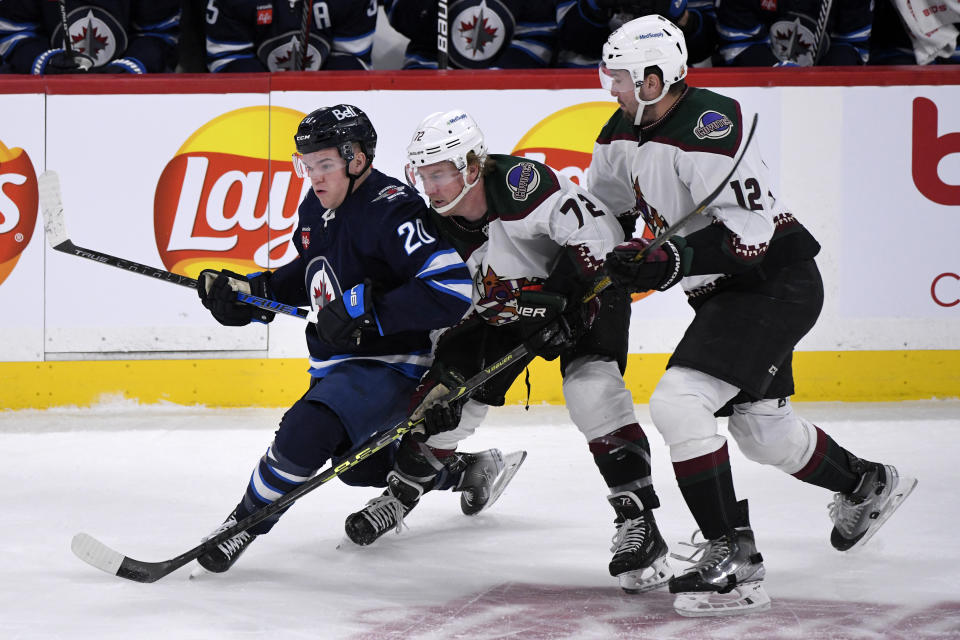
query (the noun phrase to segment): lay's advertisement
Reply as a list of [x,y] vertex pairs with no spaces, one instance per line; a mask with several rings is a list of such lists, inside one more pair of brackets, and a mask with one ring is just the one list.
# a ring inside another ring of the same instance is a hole
[[[601,89],[552,90],[532,88],[496,90],[350,91],[286,91],[267,94],[53,95],[19,119],[37,126],[0,126],[0,297],[5,309],[27,299],[16,314],[0,314],[0,360],[43,360],[53,353],[58,357],[183,358],[198,357],[304,358],[303,321],[280,316],[270,325],[226,329],[213,321],[190,290],[52,251],[45,245],[38,213],[36,176],[47,167],[58,170],[63,185],[67,227],[75,244],[193,278],[207,267],[245,273],[279,268],[297,256],[291,240],[297,224],[297,207],[310,186],[295,175],[290,157],[297,123],[315,108],[341,103],[355,104],[371,117],[379,136],[374,168],[402,178],[406,147],[418,122],[429,113],[465,107],[479,123],[490,151],[534,158],[588,188],[591,155],[597,134],[618,105]],[[902,228],[902,219],[890,205],[909,211],[921,229],[936,225],[933,243],[960,236],[956,207],[947,206],[960,182],[959,121],[952,115],[960,87],[916,87],[893,94],[871,87],[736,88],[718,89],[760,112],[759,145],[782,194],[825,247],[819,261],[829,297],[821,321],[800,345],[799,349],[960,349],[960,267],[947,251],[914,253],[914,260],[884,263],[901,291],[912,290],[910,319],[894,332],[885,328],[898,313],[889,299],[865,293],[882,286],[866,260],[849,261],[844,256],[861,251],[850,239],[858,200],[870,203],[869,216],[879,243],[883,230]],[[636,297],[629,345],[632,353],[667,354],[681,337],[692,313],[680,290]],[[856,141],[869,137],[873,120],[886,132],[861,148]],[[859,108],[860,120],[838,106],[849,102]],[[795,126],[816,116],[818,127]],[[913,144],[917,135],[929,143]]]

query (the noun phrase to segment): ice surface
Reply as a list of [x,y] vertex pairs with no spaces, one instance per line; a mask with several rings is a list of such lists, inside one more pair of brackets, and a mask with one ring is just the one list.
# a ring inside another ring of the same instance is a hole
[[[869,544],[858,552],[839,554],[829,545],[828,492],[744,459],[731,442],[731,458],[739,495],[750,499],[752,520],[767,569],[766,588],[774,603],[769,612],[736,618],[688,620],[674,614],[668,592],[627,596],[607,574],[613,513],[605,499],[606,490],[583,441],[562,407],[492,409],[489,421],[462,449],[527,449],[530,457],[494,508],[474,518],[462,516],[456,494],[429,493],[409,518],[403,535],[388,534],[369,549],[342,545],[343,519],[380,491],[331,482],[300,500],[269,535],[259,539],[229,573],[188,580],[193,563],[154,584],[137,584],[99,572],[72,555],[69,542],[76,532],[87,532],[122,553],[147,561],[165,560],[186,551],[223,520],[241,494],[253,465],[268,446],[282,409],[227,410],[112,402],[90,409],[0,412],[0,477],[5,495],[0,530],[0,638],[351,638],[378,639],[599,638],[806,638],[960,638],[960,568],[958,474],[960,443],[960,401],[873,404],[797,404],[799,411],[861,457],[887,462],[920,479],[918,488]],[[657,519],[674,552],[695,526],[680,497],[663,444],[642,404],[636,408],[653,446],[655,482],[663,504]]]

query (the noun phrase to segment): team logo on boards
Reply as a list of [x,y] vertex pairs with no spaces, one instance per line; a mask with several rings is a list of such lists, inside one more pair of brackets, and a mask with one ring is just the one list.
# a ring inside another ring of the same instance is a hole
[[525,201],[528,197],[530,193],[535,192],[540,183],[540,176],[534,164],[530,162],[522,162],[513,166],[506,174],[506,183],[513,195],[513,199],[519,201]]
[[721,139],[733,132],[734,124],[726,115],[711,110],[701,114],[698,120],[698,124],[693,130],[694,135],[699,139]]
[[249,107],[228,112],[206,123],[189,136],[160,174],[154,200],[154,230],[158,251],[166,270],[195,278],[203,268],[225,268],[241,273],[277,268],[297,257],[296,249],[291,240],[296,228],[298,205],[310,188],[310,182],[297,177],[292,164],[293,136],[304,113],[282,107]]
[[24,250],[30,242],[37,221],[38,199],[38,189],[37,178],[34,167],[26,151],[20,148],[7,148],[0,139],[0,285],[10,275]]

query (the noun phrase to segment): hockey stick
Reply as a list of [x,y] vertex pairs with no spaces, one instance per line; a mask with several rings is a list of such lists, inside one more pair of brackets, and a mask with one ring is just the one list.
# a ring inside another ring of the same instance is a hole
[[[69,238],[66,228],[59,179],[56,172],[47,170],[38,177],[39,197],[44,223],[45,234],[52,248],[58,251],[95,261],[99,263],[129,271],[194,289],[198,286],[197,280],[184,276],[75,245]],[[236,291],[238,301],[270,311],[310,320],[310,312],[284,303]]]
[[[638,252],[632,259],[637,262],[653,250],[661,246],[680,231],[683,226],[695,217],[701,214],[720,194],[728,185],[729,180],[737,170],[741,161],[745,155],[753,138],[758,121],[758,114],[754,114],[746,140],[730,171],[714,190],[709,194],[692,210],[686,214],[662,233],[655,237],[643,250]],[[582,302],[586,302],[611,285],[611,279],[606,275],[597,282],[592,290],[584,298]]]
[[306,63],[308,42],[309,42],[310,18],[310,9],[312,4],[311,0],[303,0],[303,5],[301,23],[301,29],[298,44],[299,48],[298,55],[297,70],[304,71]]
[[70,35],[66,9],[66,0],[58,0],[62,28],[64,32],[64,47],[67,54],[73,59],[75,53]]
[[448,4],[447,0],[438,0],[438,18],[437,27],[438,37],[437,41],[438,59],[438,69],[445,70],[448,66],[448,55],[449,37],[448,28],[449,24],[448,19]]
[[820,57],[822,44],[826,30],[827,23],[832,6],[832,0],[821,0],[820,10],[816,26],[816,31],[814,35],[814,40],[812,54],[812,65],[816,65]]
[[[407,418],[383,433],[374,435],[339,462],[278,499],[197,546],[169,560],[158,562],[146,562],[133,559],[114,550],[86,533],[75,534],[70,547],[76,556],[93,567],[125,579],[145,583],[152,583],[166,576],[200,556],[210,549],[282,510],[303,496],[341,474],[409,432],[414,431],[423,419],[414,420]],[[509,365],[529,354],[527,347],[522,344],[466,381],[462,386],[451,391],[443,400],[448,402],[467,396]]]

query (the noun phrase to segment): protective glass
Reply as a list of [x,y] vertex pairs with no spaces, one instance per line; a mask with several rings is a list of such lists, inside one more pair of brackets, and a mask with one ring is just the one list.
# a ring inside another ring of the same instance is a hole
[[451,162],[443,162],[415,168],[410,162],[406,164],[404,172],[408,184],[424,194],[437,189],[442,189],[456,183],[458,179],[462,180],[462,175]]
[[347,162],[341,156],[326,156],[319,158],[315,157],[315,153],[304,155],[296,152],[292,156],[292,161],[296,175],[302,179],[306,179],[312,175],[316,176],[325,175],[335,172],[343,172]]
[[635,90],[635,84],[629,71],[624,69],[609,69],[603,61],[598,68],[601,86],[604,90],[619,93]]

